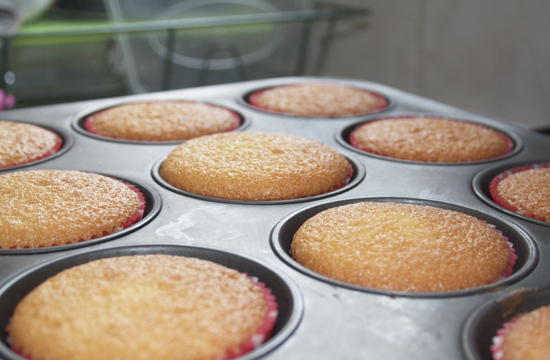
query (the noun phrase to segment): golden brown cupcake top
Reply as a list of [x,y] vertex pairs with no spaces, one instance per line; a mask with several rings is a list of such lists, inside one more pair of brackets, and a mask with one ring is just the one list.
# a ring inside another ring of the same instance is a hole
[[102,259],[66,270],[49,279],[33,290],[18,304],[8,327],[9,338],[13,348],[19,349],[32,360],[98,359],[141,360],[159,359],[204,360],[221,358],[227,349],[234,349],[253,335],[263,322],[268,308],[261,288],[255,285],[245,274],[205,260],[165,255],[144,255]]
[[319,274],[348,283],[379,289],[416,292],[452,291],[479,286],[497,281],[507,267],[510,256],[509,248],[502,236],[489,226],[477,218],[458,212],[426,206],[392,203],[363,202],[332,208],[320,213],[305,222],[294,236],[290,252],[297,262]]
[[333,84],[301,84],[285,85],[262,90],[252,94],[249,100],[252,105],[268,110],[291,115],[304,116],[313,116],[330,117],[359,115],[369,113],[380,110],[388,105],[386,99],[379,95],[362,89],[352,87]]
[[180,189],[196,194],[217,198],[241,200],[279,200],[301,198],[320,194],[328,191],[336,186],[344,184],[350,172],[350,164],[344,156],[329,146],[317,141],[286,134],[268,133],[235,132],[201,137],[182,144],[172,151],[162,165],[159,175],[170,184]]
[[504,135],[485,126],[463,121],[432,117],[398,117],[394,118],[386,118],[366,123],[355,130],[352,135],[354,146],[366,151],[380,155],[398,159],[427,162],[464,162],[485,160],[504,155],[509,149],[511,142],[507,141]]
[[59,138],[56,134],[50,131],[34,125],[4,121],[0,121],[0,168],[12,166],[32,161],[47,155],[54,149]]
[[550,222],[550,168],[540,168],[536,169],[531,169],[515,173],[499,181],[497,188],[497,193],[500,198],[512,206],[525,213],[535,214],[538,217],[543,217]]
[[58,245],[90,239],[94,236],[102,236],[104,232],[112,232],[138,211],[140,205],[139,196],[126,185],[114,179],[100,175],[75,171],[49,170],[37,170],[17,172],[0,175],[0,237],[0,247],[5,248],[16,248]]
[[151,101],[153,102],[132,103],[118,106],[101,111],[90,117],[93,130],[103,136],[120,139],[142,141],[167,141],[186,140],[197,137],[229,130],[235,128],[239,125],[240,119],[236,113],[227,109],[209,104],[187,101]]
[[522,315],[517,320],[506,335],[502,346],[504,359],[509,360],[547,360],[550,353],[550,307],[546,306]]

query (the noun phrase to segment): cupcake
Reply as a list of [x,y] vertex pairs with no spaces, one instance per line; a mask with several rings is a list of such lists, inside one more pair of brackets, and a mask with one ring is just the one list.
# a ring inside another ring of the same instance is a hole
[[51,131],[45,129],[34,125],[7,121],[0,121],[0,168],[5,168],[28,163],[42,159],[56,153],[62,147],[62,139],[56,134]]
[[106,176],[76,171],[47,170],[17,172],[0,175],[0,198],[5,199],[0,204],[0,248],[35,248],[74,243],[100,237],[123,229],[130,226],[141,219],[145,206],[144,196],[134,187]]
[[317,141],[286,134],[268,133],[235,132],[207,136],[191,140],[179,146],[171,152],[163,163],[159,172],[161,177],[172,186],[191,193],[209,197],[225,199],[255,201],[295,199],[317,195],[331,191],[346,184],[351,175],[352,167],[345,157],[329,146]]
[[244,274],[217,264],[199,259],[165,255],[143,255],[101,259],[65,270],[50,278],[26,295],[16,308],[6,330],[13,350],[32,360],[54,359],[58,360],[81,359],[157,360],[190,359],[196,360],[231,359],[256,348],[269,337],[276,321],[277,305],[269,290],[262,284]]
[[412,116],[385,118],[367,122],[356,128],[350,135],[350,143],[355,147],[361,150],[378,155],[397,159],[424,162],[442,162],[451,163],[487,160],[502,156],[510,152],[514,146],[512,140],[504,134],[485,126],[469,122],[435,117],[419,117]]
[[485,285],[496,281],[511,274],[517,257],[508,240],[486,223],[476,218],[459,212],[426,206],[395,203],[361,202],[325,210],[306,221],[294,235],[290,253],[298,263],[319,274],[340,281],[365,287],[387,290],[414,292],[432,292],[453,291]]
[[545,306],[519,316],[504,324],[493,339],[493,343],[491,350],[494,360],[547,360],[550,353],[550,306]]
[[93,114],[86,119],[84,126],[90,132],[104,137],[127,140],[140,141],[181,141],[215,133],[233,130],[240,126],[241,118],[233,111],[217,106],[209,104],[189,101],[172,101],[158,101],[131,103],[113,107]]
[[490,190],[491,196],[494,202],[516,213],[542,221],[550,222],[550,163],[525,166],[512,169],[500,174],[493,179],[490,184]]
[[322,84],[311,83],[307,84],[295,84],[278,86],[254,92],[248,99],[249,104],[266,111],[290,115],[310,117],[335,117],[363,115],[381,110],[388,106],[388,102],[383,96],[363,89],[333,84]]

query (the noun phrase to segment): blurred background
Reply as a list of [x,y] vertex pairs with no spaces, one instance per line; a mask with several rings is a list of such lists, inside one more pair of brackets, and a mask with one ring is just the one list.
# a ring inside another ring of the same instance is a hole
[[304,0],[0,0],[1,66],[4,90],[15,95],[17,108],[32,106],[275,77],[300,75],[340,77],[374,81],[490,117],[542,131],[550,129],[550,73],[546,67],[550,65],[550,2],[526,0],[333,0],[325,2]]

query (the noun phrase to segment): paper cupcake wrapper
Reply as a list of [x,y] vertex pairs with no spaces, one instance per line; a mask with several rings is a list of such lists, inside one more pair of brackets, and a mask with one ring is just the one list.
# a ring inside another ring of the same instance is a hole
[[[123,223],[119,226],[114,228],[110,231],[104,231],[101,237],[104,236],[119,232],[120,231],[133,225],[142,219],[145,209],[146,205],[146,201],[144,196],[138,188],[126,182],[122,181],[121,182],[128,186],[130,190],[134,191],[138,196],[140,204],[137,211],[131,216]],[[64,245],[72,244],[73,242],[70,241],[59,244],[55,243],[47,247],[53,246]],[[82,242],[93,239],[99,238],[101,236],[94,236],[90,239],[81,239],[76,242]],[[13,246],[8,249],[20,249],[17,247]],[[24,246],[23,249],[32,248],[29,246]],[[36,248],[42,248],[47,246],[41,245]],[[1,245],[0,249],[2,249]]]
[[[368,112],[346,115],[328,116],[330,115],[295,115],[290,112],[280,111],[267,108],[259,104],[257,99],[265,92],[275,88],[275,87],[259,90],[251,94],[248,98],[248,103],[256,108],[260,109],[266,112],[282,115],[306,117],[344,117],[365,115],[376,112],[380,111],[388,107],[388,100],[383,96],[377,93],[373,92],[364,89],[354,88],[366,92],[370,94],[379,100],[380,105]],[[296,86],[297,84],[292,85],[283,85],[280,87],[285,87]]]
[[[356,136],[356,132],[361,128],[370,124],[374,122],[387,120],[388,119],[410,119],[412,120],[418,118],[417,116],[395,116],[397,117],[384,118],[373,120],[360,125],[352,131],[349,137],[350,144],[354,147],[365,152],[380,156],[389,157],[389,156],[382,153],[371,150],[365,148],[357,141]],[[514,143],[510,137],[505,134],[501,132],[483,125],[475,123],[471,124],[487,128],[495,132],[500,137],[505,141],[506,145],[506,149],[501,153],[489,159],[497,158],[505,155],[509,153],[513,150]],[[443,118],[442,119],[459,122],[463,122],[463,120]]]
[[517,321],[519,317],[514,317],[509,321],[503,324],[503,326],[498,330],[496,335],[492,339],[492,344],[490,348],[493,360],[505,360],[503,352],[503,348],[502,348],[505,337],[510,331],[511,329]]
[[[249,280],[255,285],[261,288],[268,308],[265,315],[262,324],[255,330],[257,331],[245,341],[237,346],[235,350],[228,349],[220,360],[232,360],[254,350],[259,347],[270,338],[276,323],[278,312],[278,306],[275,297],[272,293],[271,289],[267,288],[264,283],[259,282],[258,278],[254,277],[248,276]],[[20,356],[30,360],[34,360],[30,356],[24,353],[21,349],[12,347],[11,350]]]
[[509,277],[513,272],[513,268],[515,265],[518,257],[516,254],[516,250],[513,246],[513,243],[510,242],[508,237],[504,236],[502,231],[498,230],[495,225],[490,224],[486,221],[484,220],[480,220],[485,223],[502,236],[502,237],[506,242],[508,246],[509,250],[510,256],[507,267],[505,269],[499,279],[503,279]]
[[[54,132],[55,138],[55,143],[53,147],[49,150],[41,154],[37,155],[33,157],[28,160],[17,163],[15,163],[11,165],[4,166],[4,168],[8,168],[10,167],[22,165],[34,162],[48,157],[58,152],[61,148],[63,144],[62,138],[56,134]],[[45,129],[45,130],[49,131],[50,130]]]
[[354,173],[354,171],[353,166],[350,166],[350,170],[346,180],[345,180],[339,184],[335,185],[331,188],[326,191],[319,194],[316,195],[320,195],[332,192],[341,188],[347,185],[350,181]]
[[268,308],[262,324],[257,328],[256,332],[245,341],[237,346],[237,350],[227,350],[225,354],[221,359],[224,360],[231,360],[250,352],[259,347],[270,338],[276,323],[278,312],[278,305],[275,298],[272,294],[270,289],[266,287],[264,283],[259,282],[257,278],[249,276],[249,279],[257,286],[261,288]]
[[[93,119],[109,109],[105,109],[97,112],[87,117],[84,122],[84,128],[89,132],[95,135],[111,139],[118,139],[99,132],[93,126]],[[241,126],[241,119],[239,115],[233,111],[229,109],[223,108],[223,109],[230,111],[234,118],[234,122],[231,126],[221,132],[229,132],[234,130]],[[148,142],[161,142],[163,141],[151,140],[133,140],[131,141]],[[222,108],[212,104],[202,103],[205,105],[214,107],[218,108]],[[176,102],[192,102],[190,101],[173,101]],[[169,141],[179,141],[177,140],[166,140]],[[124,138],[120,140],[125,140]],[[185,141],[184,139],[180,141]]]
[[528,170],[542,168],[550,168],[550,163],[544,163],[542,164],[526,165],[524,166],[513,168],[497,175],[491,182],[489,186],[489,190],[492,198],[494,202],[503,207],[518,214],[542,221],[549,221],[543,216],[539,216],[535,214],[522,210],[518,209],[517,207],[513,206],[499,196],[497,191],[497,187],[500,181],[504,179],[513,174]]

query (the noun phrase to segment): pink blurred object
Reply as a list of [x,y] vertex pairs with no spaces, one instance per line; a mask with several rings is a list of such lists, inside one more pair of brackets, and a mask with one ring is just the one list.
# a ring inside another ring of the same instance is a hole
[[7,109],[9,109],[14,107],[16,103],[16,99],[13,95],[8,93],[7,96],[4,91],[0,89],[0,111]]

